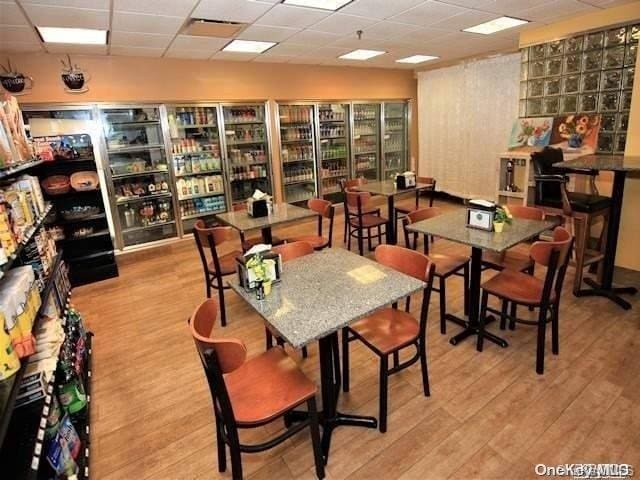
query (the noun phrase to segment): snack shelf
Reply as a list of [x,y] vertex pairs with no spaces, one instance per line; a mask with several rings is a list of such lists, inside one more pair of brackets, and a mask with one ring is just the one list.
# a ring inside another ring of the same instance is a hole
[[149,145],[145,144],[143,145],[139,145],[123,147],[112,147],[107,149],[108,153],[113,154],[122,153],[126,153],[141,152],[153,149],[163,149],[166,147],[161,144],[157,144]]
[[76,218],[70,219],[63,219],[52,222],[52,224],[59,225],[65,225],[78,223],[98,220],[105,219],[107,215],[103,212],[83,217]]
[[23,162],[19,164],[0,168],[0,179],[3,179],[9,177],[18,173],[21,173],[31,168],[39,165],[44,162],[40,160],[31,160],[33,161]]
[[155,228],[159,228],[165,226],[175,224],[174,220],[171,221],[163,222],[136,227],[134,227],[128,228],[123,230],[123,233],[126,234],[135,232],[142,231]]
[[181,173],[176,173],[175,175],[177,178],[194,176],[203,175],[216,175],[214,174],[220,175],[223,173],[221,169],[216,169],[212,170],[206,170],[197,172]]
[[134,172],[122,174],[112,174],[112,179],[116,180],[119,179],[135,177],[158,174],[163,174],[168,173],[168,169],[162,170],[155,169],[157,170],[151,170],[140,172]]
[[169,198],[172,196],[171,192],[163,192],[163,193],[141,196],[123,197],[119,197],[116,203],[119,205],[150,200],[160,198]]
[[87,331],[86,343],[87,353],[86,376],[84,386],[87,400],[85,421],[84,428],[78,430],[78,434],[81,440],[82,446],[82,454],[78,462],[79,471],[78,478],[88,480],[90,477],[89,471],[91,438],[91,431],[90,427],[91,421],[91,411],[92,401],[91,397],[92,377],[92,339],[94,335],[91,331]]
[[66,238],[63,238],[55,241],[58,243],[63,244],[80,241],[87,239],[94,238],[102,236],[110,235],[109,229],[101,229],[101,230],[82,236]]
[[223,196],[226,194],[222,191],[217,191],[219,192],[209,192],[201,194],[188,195],[186,196],[178,197],[178,200],[182,201],[187,200],[210,197],[215,196]]

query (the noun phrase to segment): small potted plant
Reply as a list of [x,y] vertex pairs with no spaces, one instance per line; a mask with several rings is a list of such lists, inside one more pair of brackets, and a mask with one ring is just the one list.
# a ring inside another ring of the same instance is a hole
[[509,211],[507,206],[503,206],[501,207],[497,207],[494,217],[493,225],[495,233],[502,233],[503,229],[505,223],[511,224],[512,220],[512,216]]
[[269,273],[275,269],[275,260],[271,259],[266,259],[259,253],[255,253],[246,263],[246,267],[252,272],[255,277],[256,287],[256,296],[259,301],[269,295],[271,291],[272,279]]

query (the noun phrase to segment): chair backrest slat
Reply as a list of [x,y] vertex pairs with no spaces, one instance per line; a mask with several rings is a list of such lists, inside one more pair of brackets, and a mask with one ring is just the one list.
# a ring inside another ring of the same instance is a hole
[[375,249],[375,257],[376,261],[382,264],[400,272],[426,282],[428,279],[430,268],[432,263],[426,255],[419,252],[398,246],[382,244]]
[[310,243],[303,241],[295,241],[297,242],[286,243],[272,248],[273,252],[281,255],[282,261],[286,262],[294,259],[300,257],[314,253],[314,247]]
[[558,251],[558,266],[564,265],[568,260],[568,258],[573,239],[570,233],[562,227],[556,227],[553,232],[553,241],[540,241],[534,242],[530,249],[530,256],[535,262],[548,267],[552,251]]
[[407,214],[407,218],[409,224],[428,219],[435,217],[442,214],[443,210],[438,207],[427,207],[415,210]]
[[508,208],[511,213],[513,217],[517,218],[542,221],[545,217],[545,213],[543,209],[539,208],[520,205],[509,205]]

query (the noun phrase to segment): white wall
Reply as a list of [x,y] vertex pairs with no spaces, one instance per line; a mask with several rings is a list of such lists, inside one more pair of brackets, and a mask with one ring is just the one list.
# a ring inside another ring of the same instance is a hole
[[495,199],[497,155],[506,150],[512,125],[518,114],[518,101],[520,54],[513,54],[485,59],[445,68],[418,73],[419,159],[419,172],[421,176],[432,176],[437,180],[438,190],[465,198],[485,198],[491,200]]

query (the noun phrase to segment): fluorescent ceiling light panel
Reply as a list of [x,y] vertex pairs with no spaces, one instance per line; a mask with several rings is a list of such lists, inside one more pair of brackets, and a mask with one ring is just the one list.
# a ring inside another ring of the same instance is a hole
[[396,63],[416,64],[436,59],[440,58],[438,56],[422,55],[415,55],[407,57],[396,60]]
[[106,45],[107,41],[107,30],[102,30],[75,28],[53,27],[36,27],[42,39],[46,43],[82,44],[97,45]]
[[343,55],[339,57],[340,59],[353,60],[366,60],[375,57],[383,54],[387,52],[382,51],[362,49],[358,49]]
[[530,21],[505,16],[498,18],[469,28],[462,30],[466,32],[475,33],[486,35],[492,34],[504,30],[528,23]]
[[325,10],[336,11],[352,1],[354,0],[283,0],[282,4],[297,6],[313,8]]
[[276,45],[276,42],[255,41],[249,40],[238,40],[236,39],[227,44],[222,50],[228,52],[256,53],[262,53]]

